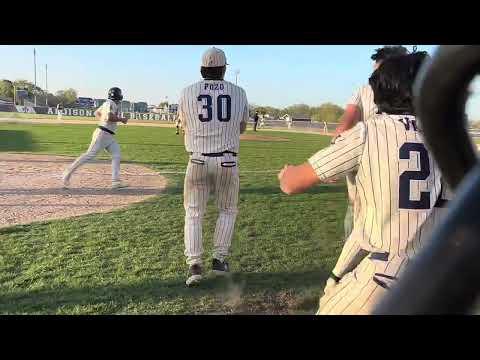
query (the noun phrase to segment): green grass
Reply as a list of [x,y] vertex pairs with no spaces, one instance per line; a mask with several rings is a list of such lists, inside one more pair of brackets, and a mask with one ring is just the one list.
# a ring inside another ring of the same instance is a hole
[[[240,160],[241,184],[239,209],[230,262],[234,274],[230,280],[208,278],[199,288],[187,289],[184,284],[187,269],[183,252],[183,174],[167,174],[169,185],[165,193],[148,201],[106,214],[92,214],[71,219],[43,222],[0,229],[0,314],[120,314],[265,313],[313,313],[316,309],[326,276],[334,264],[342,245],[343,219],[346,207],[346,190],[344,184],[319,185],[305,194],[289,197],[280,192],[275,174],[264,171],[280,169],[285,163],[300,163],[313,153],[328,144],[329,138],[314,134],[283,133],[262,131],[258,134],[288,138],[289,142],[270,142],[242,141]],[[94,125],[26,125],[0,124],[0,151],[29,152],[77,156],[87,148]],[[181,172],[185,170],[187,158],[180,136],[174,136],[174,128],[123,127],[117,136],[121,146],[123,161],[139,163],[160,171]],[[205,263],[209,266],[216,212],[212,201],[204,225]]]

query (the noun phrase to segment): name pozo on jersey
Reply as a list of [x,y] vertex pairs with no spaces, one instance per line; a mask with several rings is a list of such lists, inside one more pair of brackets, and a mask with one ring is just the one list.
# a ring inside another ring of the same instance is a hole
[[204,86],[204,90],[224,90],[224,84],[222,83],[205,83]]

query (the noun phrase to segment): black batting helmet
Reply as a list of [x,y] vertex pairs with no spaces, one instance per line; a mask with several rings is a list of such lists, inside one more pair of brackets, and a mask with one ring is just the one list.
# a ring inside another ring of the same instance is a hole
[[108,99],[115,101],[121,101],[123,98],[122,92],[120,88],[116,87],[113,87],[109,89],[108,94]]

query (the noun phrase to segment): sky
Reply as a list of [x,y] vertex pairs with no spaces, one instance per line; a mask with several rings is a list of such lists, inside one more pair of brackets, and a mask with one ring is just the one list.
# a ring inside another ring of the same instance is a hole
[[[214,44],[202,46],[173,45],[169,46],[150,45],[144,46],[109,45],[75,46],[54,45],[48,46],[18,46],[6,45],[0,46],[0,78],[34,80],[33,47],[37,54],[37,85],[45,89],[45,64],[48,64],[48,91],[53,92],[70,87],[77,90],[79,96],[105,98],[108,88],[115,86],[122,88],[126,101],[145,101],[152,105],[167,100],[171,103],[176,103],[182,88],[200,79],[200,62],[203,51]],[[225,79],[235,83],[235,71],[239,71],[238,84],[245,89],[250,103],[278,107],[284,107],[294,104],[304,103],[313,106],[328,102],[333,102],[343,107],[356,88],[367,83],[372,70],[371,55],[375,49],[384,45],[304,45],[300,46],[266,45],[234,45],[230,46],[217,46],[225,51],[229,65]],[[467,106],[467,111],[471,118],[480,120],[480,81],[474,81],[474,93]],[[432,54],[436,51],[437,45],[418,45],[418,50],[425,50]],[[405,45],[408,49],[412,50],[412,45]]]

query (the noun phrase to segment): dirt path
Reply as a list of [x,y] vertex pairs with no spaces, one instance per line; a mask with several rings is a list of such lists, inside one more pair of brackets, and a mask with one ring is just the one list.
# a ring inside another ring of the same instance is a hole
[[122,180],[129,184],[129,188],[117,190],[111,190],[111,166],[109,161],[97,161],[86,165],[78,170],[72,178],[70,188],[66,190],[61,187],[61,175],[66,166],[72,162],[74,158],[59,156],[0,153],[0,228],[17,224],[26,224],[31,222],[65,218],[92,213],[108,212],[152,197],[162,192],[166,186],[168,180],[156,172],[143,166],[132,164],[121,164]]

